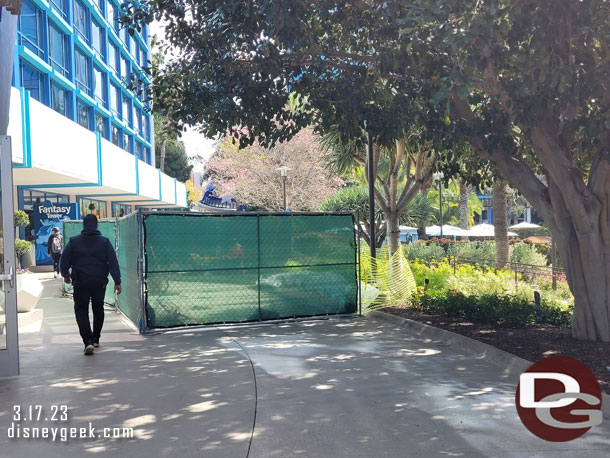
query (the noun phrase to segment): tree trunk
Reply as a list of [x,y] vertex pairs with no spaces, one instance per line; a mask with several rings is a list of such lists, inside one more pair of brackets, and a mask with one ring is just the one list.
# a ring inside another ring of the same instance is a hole
[[397,213],[392,213],[390,214],[386,214],[386,221],[388,241],[389,256],[391,257],[397,250],[400,244],[400,236],[399,219]]
[[575,306],[572,319],[572,334],[574,338],[585,340],[598,340],[606,342],[610,342],[610,318],[608,309],[610,302],[610,284],[608,280],[610,276],[610,248],[607,243],[610,234],[604,235],[602,230],[584,234],[574,230],[569,233],[562,233],[557,236],[553,233],[561,258],[569,262],[564,262],[568,283],[574,296]]
[[469,213],[468,203],[470,191],[468,185],[461,181],[460,184],[460,198],[459,202],[460,218],[460,228],[467,230],[469,229],[469,221],[468,217]]
[[[509,180],[531,203],[549,226],[556,242],[569,285],[574,297],[574,310],[572,318],[572,336],[577,339],[610,342],[610,242],[610,163],[605,142],[593,158],[586,182],[578,167],[574,166],[572,152],[559,142],[560,137],[549,119],[532,126],[521,126],[532,130],[531,143],[537,157],[543,166],[546,176],[546,183],[540,180],[529,165],[519,157],[502,154],[490,154],[487,150],[484,137],[475,135],[470,138],[471,144],[481,156],[495,163],[503,177]],[[454,98],[454,106],[461,116],[469,120],[474,118],[469,106],[463,99]],[[497,84],[499,79],[492,80]]]
[[494,184],[493,191],[493,221],[495,237],[496,253],[496,267],[499,269],[503,268],[509,263],[509,251],[508,236],[507,199],[506,184],[504,180],[499,180]]
[[166,146],[166,142],[164,141],[163,140],[161,144],[160,161],[160,167],[161,172],[164,172],[165,170],[165,166]]

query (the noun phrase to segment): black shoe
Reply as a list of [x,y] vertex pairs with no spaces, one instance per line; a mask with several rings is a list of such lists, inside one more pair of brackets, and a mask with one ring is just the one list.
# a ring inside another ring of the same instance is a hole
[[93,354],[94,350],[94,345],[90,343],[85,346],[84,353],[85,355],[89,355]]
[[93,341],[93,345],[96,349],[97,348],[100,346],[99,341],[99,339],[97,339]]

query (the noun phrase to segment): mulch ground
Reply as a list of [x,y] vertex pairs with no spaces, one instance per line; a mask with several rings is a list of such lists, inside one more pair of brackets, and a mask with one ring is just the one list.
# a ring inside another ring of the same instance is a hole
[[467,322],[442,315],[435,315],[408,308],[388,307],[382,311],[406,318],[460,334],[496,347],[527,360],[534,362],[549,356],[566,356],[579,360],[589,367],[596,375],[604,392],[610,395],[610,343],[573,340],[570,328],[541,325],[532,325],[522,328],[512,328]]

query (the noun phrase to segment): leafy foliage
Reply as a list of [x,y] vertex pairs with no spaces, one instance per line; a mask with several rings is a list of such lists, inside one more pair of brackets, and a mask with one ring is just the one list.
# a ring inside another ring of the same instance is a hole
[[502,295],[480,295],[468,296],[460,292],[435,291],[419,296],[414,305],[415,308],[431,313],[438,313],[465,320],[481,323],[496,324],[511,327],[522,327],[532,323],[549,324],[563,326],[570,326],[572,313],[566,309],[562,309],[546,304],[541,304],[541,312],[540,319],[536,318],[535,304],[531,301]]
[[22,210],[18,210],[14,212],[14,223],[16,227],[27,227],[30,223],[29,217],[27,213]]
[[200,189],[196,188],[190,179],[185,182],[187,190],[187,198],[189,207],[196,203],[201,201],[202,197],[202,193]]
[[28,253],[31,247],[31,242],[19,239],[15,239],[15,251],[17,256],[20,256],[25,254]]
[[[513,274],[507,270],[499,270],[469,265],[458,265],[455,274],[452,267],[446,262],[424,264],[412,261],[411,268],[418,287],[419,294],[414,306],[430,312],[440,313],[480,322],[503,324],[513,326],[522,326],[535,321],[535,310],[533,299],[535,290],[541,291],[542,323],[546,323],[566,326],[570,324],[573,299],[567,290],[561,289],[555,292],[549,288],[539,289],[521,280],[515,285]],[[426,278],[428,282],[425,295],[423,291]]]
[[548,264],[547,257],[539,252],[537,250],[535,245],[520,242],[511,246],[511,262],[540,266],[547,266]]
[[[610,100],[608,86],[610,79],[607,38],[610,34],[610,3],[605,0],[489,0],[440,0],[365,2],[264,0],[260,1],[170,0],[129,1],[125,4],[135,22],[164,18],[170,43],[180,48],[181,56],[167,63],[165,73],[155,80],[155,90],[170,95],[160,98],[178,124],[198,124],[209,137],[229,131],[238,137],[245,127],[250,136],[240,138],[245,144],[259,138],[264,143],[288,139],[305,126],[313,125],[321,134],[337,128],[342,144],[350,143],[361,151],[367,129],[378,145],[387,147],[404,136],[405,126],[423,127],[420,135],[438,151],[447,152],[439,165],[451,168],[472,147],[481,157],[494,163],[502,176],[516,186],[543,217],[555,237],[577,300],[574,331],[577,337],[610,341],[608,282],[610,251],[605,241],[610,237],[606,215],[610,190]],[[483,178],[485,167],[453,167]],[[290,107],[290,96],[302,103],[299,110]]]
[[267,148],[256,142],[252,146],[241,148],[229,138],[225,137],[206,167],[206,176],[217,188],[221,195],[232,195],[238,202],[254,207],[276,211],[283,208],[283,184],[278,167],[287,166],[286,192],[288,208],[294,211],[308,211],[317,210],[322,202],[343,184],[342,180],[328,172],[323,166],[323,153],[318,136],[313,133],[311,129],[304,129],[289,141]]
[[[179,181],[184,182],[188,180],[193,166],[189,164],[189,163],[184,144],[181,140],[176,140],[167,142],[166,145],[164,173],[171,177],[175,178]],[[161,152],[161,144],[158,142],[155,143],[155,153],[156,163],[159,164]]]

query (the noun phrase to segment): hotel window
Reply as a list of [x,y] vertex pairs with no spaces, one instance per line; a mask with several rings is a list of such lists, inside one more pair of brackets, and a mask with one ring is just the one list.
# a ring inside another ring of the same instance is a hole
[[128,152],[131,152],[130,145],[130,137],[128,134],[124,133],[123,136],[123,149]]
[[116,18],[116,8],[112,1],[108,1],[106,7],[106,17],[111,27],[114,27],[114,23]]
[[104,0],[93,0],[93,2],[103,14],[104,11]]
[[123,31],[124,42],[129,52],[131,52],[131,42],[132,40],[130,38],[129,29],[128,28],[124,28]]
[[130,82],[129,81],[130,69],[129,64],[126,58],[122,56],[121,57],[121,76],[126,83]]
[[113,43],[109,42],[108,45],[108,57],[107,62],[109,66],[113,69],[116,74],[118,74],[118,69],[117,62],[118,54],[116,46]]
[[107,139],[108,137],[107,122],[107,118],[106,118],[98,113],[95,114],[96,131],[99,132],[102,137]]
[[150,85],[144,82],[142,84],[142,93],[140,97],[140,99],[143,103],[149,99],[150,97]]
[[119,1],[119,5],[114,5],[115,12],[114,15],[114,23],[113,25],[115,30],[117,34],[119,34],[120,28],[120,22],[121,10],[120,3]]
[[120,139],[121,141],[120,133],[120,129],[116,126],[113,125],[112,128],[112,143],[120,147]]
[[129,118],[130,118],[129,113],[131,112],[129,98],[126,94],[122,94],[122,118],[125,122],[127,124],[131,124]]
[[[137,128],[141,136],[144,136],[142,119],[143,117],[141,112],[142,111],[138,109],[137,112]],[[136,127],[134,123],[134,128]]]
[[140,144],[140,150],[138,154],[138,157],[144,162],[148,163],[147,156],[147,149],[144,147],[145,146]]
[[114,85],[110,83],[110,92],[109,96],[110,102],[110,109],[112,113],[116,116],[120,118],[120,106],[121,108],[119,97],[120,92],[118,88]]
[[43,103],[44,103],[44,84],[43,75],[29,65],[22,61],[20,62],[21,70],[21,83],[22,87],[30,92],[31,97]]
[[83,40],[87,43],[91,42],[90,41],[88,14],[87,9],[79,2],[75,0],[73,3],[74,13],[74,27]]
[[49,59],[52,67],[62,75],[68,78],[69,74],[69,69],[68,58],[69,54],[68,47],[68,37],[53,26],[49,24]]
[[27,1],[24,1],[22,5],[21,14],[18,18],[18,30],[19,44],[23,45],[40,57],[44,57],[43,40],[44,31],[43,26],[44,22],[43,21],[42,11]]
[[91,108],[87,105],[77,100],[77,105],[78,123],[83,127],[90,129],[90,112]]
[[103,219],[108,217],[107,212],[107,204],[105,201],[101,201],[93,199],[82,198],[78,197],[79,208],[83,218],[88,214],[95,214],[99,219]]
[[69,106],[69,92],[53,83],[51,85],[51,108],[57,112],[69,118],[70,113]]
[[91,39],[91,44],[94,50],[96,50],[100,56],[104,57],[103,47],[104,39],[103,32],[103,28],[98,25],[94,20],[91,23],[92,28]]
[[144,114],[143,117],[143,122],[144,126],[143,127],[144,131],[143,136],[146,140],[150,140],[149,128],[149,124],[150,116],[146,114]]
[[94,91],[95,99],[103,106],[107,106],[106,101],[107,98],[105,82],[105,75],[98,67],[94,66]]
[[131,213],[131,207],[132,206],[123,204],[113,203],[112,206],[112,216],[120,218]]
[[63,19],[67,20],[67,0],[50,0],[51,5],[53,6],[55,10],[59,11],[61,16],[63,17]]
[[76,49],[75,50],[76,82],[78,88],[82,91],[89,95],[93,94],[92,93],[91,86],[91,77],[90,68],[91,62],[90,58],[86,56]]
[[140,64],[142,67],[146,67],[148,66],[147,57],[147,53],[145,49],[144,48],[140,48]]

